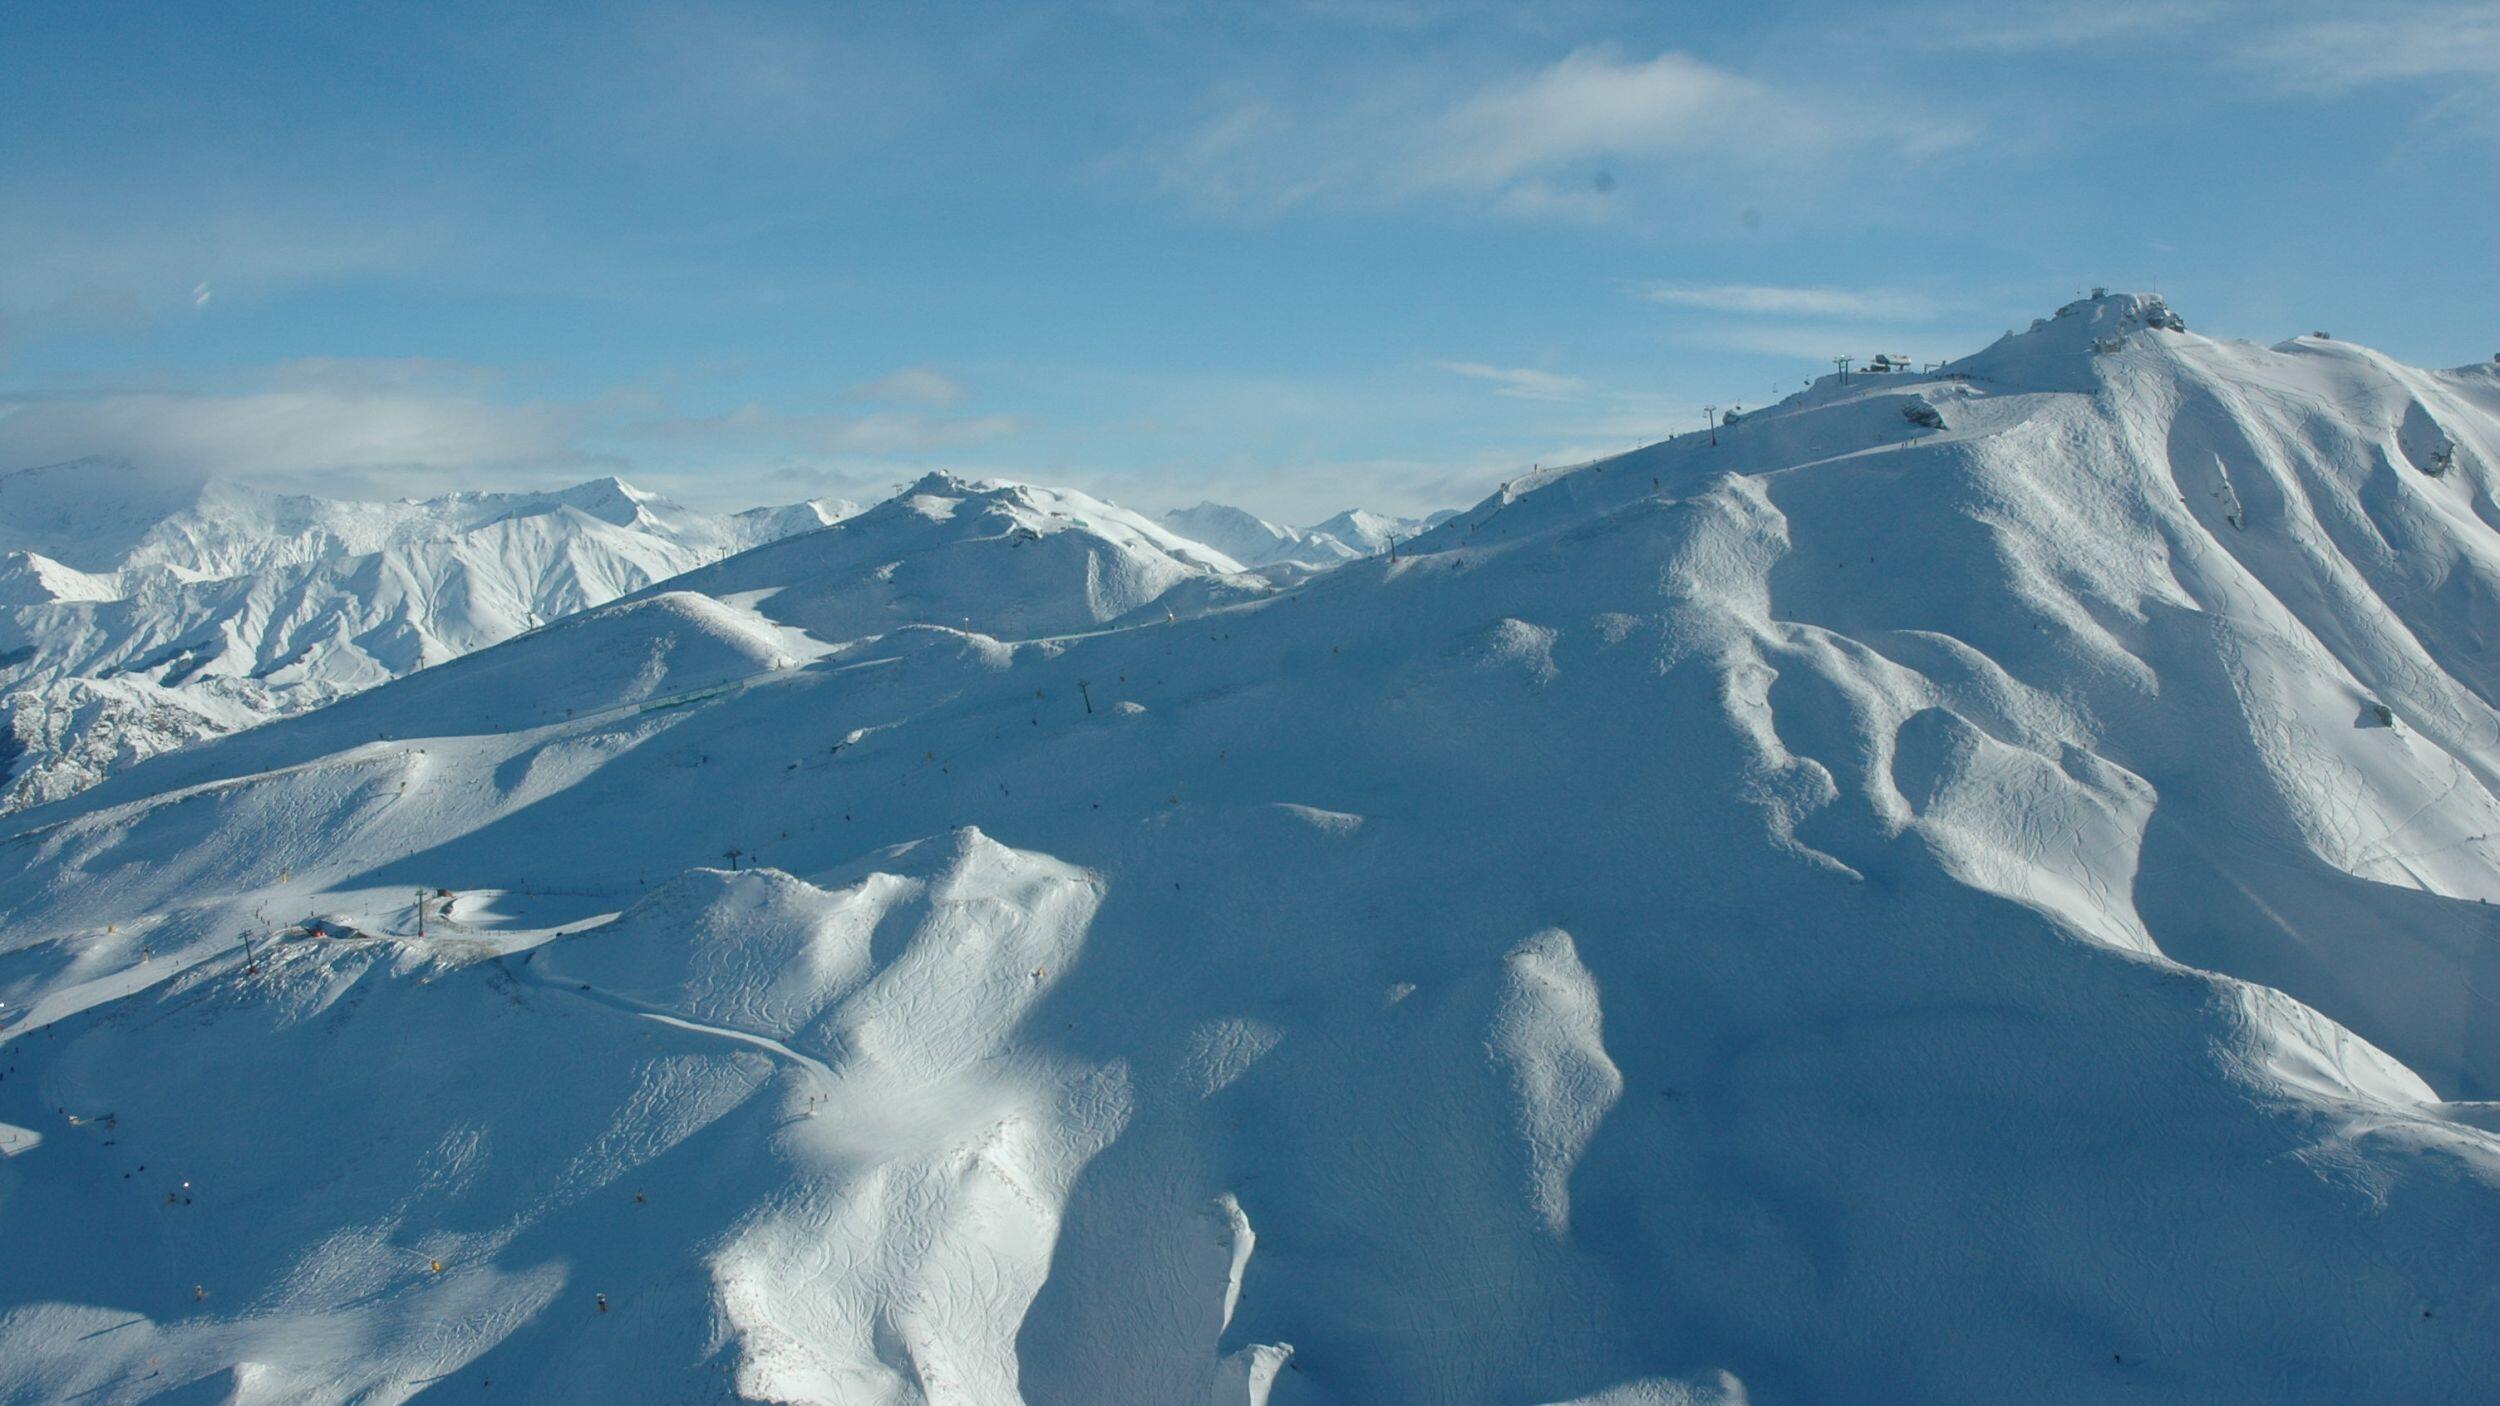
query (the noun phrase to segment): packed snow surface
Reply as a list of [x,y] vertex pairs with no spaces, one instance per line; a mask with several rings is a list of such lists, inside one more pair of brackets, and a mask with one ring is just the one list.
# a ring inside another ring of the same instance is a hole
[[146,756],[313,707],[482,647],[758,543],[822,527],[853,510],[847,504],[812,502],[721,517],[689,510],[610,478],[538,494],[464,494],[389,503],[335,501],[196,479],[113,461],[83,460],[0,475],[0,798],[0,810],[61,799]]
[[[2500,861],[2499,373],[2426,372],[2317,338],[2266,348],[2186,333],[2155,299],[2095,297],[1936,374],[1838,377],[1720,431],[1522,480],[1409,544],[1286,584],[1082,495],[936,476],[839,527],[767,546],[313,713],[166,755],[9,821],[0,848],[0,1401],[1013,1403],[2470,1402],[2500,1395]],[[351,939],[275,935],[313,915]]]

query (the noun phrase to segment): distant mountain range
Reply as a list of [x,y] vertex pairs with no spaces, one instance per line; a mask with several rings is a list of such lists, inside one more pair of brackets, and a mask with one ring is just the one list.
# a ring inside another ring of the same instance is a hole
[[[104,459],[83,459],[0,475],[0,813],[68,796],[149,755],[306,710],[470,652],[756,546],[814,531],[860,512],[852,502],[822,499],[721,515],[694,510],[611,477],[541,493],[464,493],[396,503],[323,499]],[[1310,529],[1277,528],[1242,510],[1207,504],[1153,521],[1089,498],[1009,485],[998,489],[1043,521],[1080,499],[1089,518],[1190,575],[1281,565],[1318,569],[1376,553],[1433,523],[1350,510]],[[873,542],[878,525],[954,480],[941,476],[901,493],[843,543]],[[991,594],[955,581],[944,585],[967,611],[990,612],[1020,600],[1039,610],[1043,597]],[[1103,581],[1113,600],[1144,558],[1122,557]]]
[[609,477],[546,493],[470,493],[395,502],[336,501],[154,471],[124,462],[86,459],[0,475],[0,811],[61,797],[155,752],[303,710],[469,652],[759,543],[824,526],[856,510],[848,502],[816,501],[727,515],[699,513]]
[[1282,563],[1321,568],[1385,552],[1394,541],[1412,537],[1454,516],[1454,509],[1422,518],[1390,517],[1358,509],[1348,510],[1308,528],[1281,527],[1240,508],[1204,501],[1197,506],[1163,513],[1161,523],[1178,533],[1217,548],[1245,566],[1256,567]]

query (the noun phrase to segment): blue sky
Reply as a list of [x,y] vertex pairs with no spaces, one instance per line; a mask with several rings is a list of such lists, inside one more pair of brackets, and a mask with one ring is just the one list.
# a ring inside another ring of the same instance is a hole
[[2500,1],[2115,0],[2091,6],[1916,0],[1860,5],[1278,3],[859,6],[28,4],[0,12],[0,470],[100,452],[348,495],[550,484],[609,472],[708,506],[872,493],[933,466],[1076,484],[1149,509],[1213,497],[1301,523],[1354,504],[1403,511],[1468,501],[1521,467],[1619,449],[1697,423],[1702,404],[1762,403],[1842,354],[1959,355],[2092,285],[2159,287],[2199,330],[2270,340],[2319,327],[2421,364],[2451,365],[2500,352]]

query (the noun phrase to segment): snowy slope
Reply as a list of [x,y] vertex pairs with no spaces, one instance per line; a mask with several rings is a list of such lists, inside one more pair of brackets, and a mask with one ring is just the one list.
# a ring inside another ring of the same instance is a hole
[[194,482],[107,461],[84,460],[0,476],[0,741],[10,765],[0,804],[10,809],[63,797],[142,757],[310,707],[459,655],[763,541],[822,527],[853,510],[845,503],[807,503],[723,517],[694,512],[609,478],[546,494],[458,494],[434,500],[368,503],[283,495],[224,481]]
[[[1726,430],[1519,481],[1411,545],[1264,593],[1177,546],[1074,494],[933,478],[886,507],[306,715],[159,758],[13,821],[0,850],[0,999],[22,1015],[0,1051],[0,1400],[1094,1402],[2476,1401],[2500,1384],[2500,1044],[2490,600],[2500,584],[2500,375],[2417,371],[2340,343],[2253,347],[2175,331],[2150,299],[2092,299],[1933,376],[1834,379]],[[387,938],[280,942],[249,969],[234,937],[320,911]]]

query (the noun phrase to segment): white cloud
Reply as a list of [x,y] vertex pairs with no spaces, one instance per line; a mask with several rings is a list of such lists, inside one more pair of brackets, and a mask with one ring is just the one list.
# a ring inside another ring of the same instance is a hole
[[959,403],[966,395],[965,388],[952,378],[932,368],[916,366],[901,368],[884,376],[849,388],[845,393],[846,400],[907,404],[943,408]]
[[1454,88],[1430,76],[1368,74],[1362,90],[1289,102],[1264,95],[1239,101],[1165,151],[1158,161],[1166,184],[1210,208],[1270,215],[1317,199],[1376,205],[1431,196],[1470,199],[1507,214],[1583,219],[1617,210],[1616,187],[1626,172],[1701,174],[1792,182],[1807,168],[1869,154],[1903,160],[1927,159],[1964,144],[1969,131],[1896,100],[1871,105],[1830,89],[1789,90],[1673,50],[1640,60],[1607,45],[1577,49],[1549,65]]
[[1425,184],[1498,187],[1558,165],[1599,158],[1655,156],[1733,137],[1728,121],[1732,114],[1759,114],[1773,105],[1764,86],[1673,51],[1646,62],[1628,62],[1604,47],[1576,51],[1550,67],[1521,78],[1489,85],[1434,122],[1424,140],[1432,158],[1420,175]]
[[1856,317],[1915,320],[1933,316],[1939,304],[1925,295],[1899,290],[1876,288],[1851,289],[1826,287],[1735,284],[1703,285],[1654,283],[1643,286],[1639,294],[1644,300],[1707,311],[1758,316]]
[[1502,394],[1533,399],[1559,400],[1577,397],[1587,391],[1586,383],[1577,378],[1528,368],[1506,368],[1478,362],[1436,361],[1435,368],[1460,376],[1490,382],[1500,387]]

